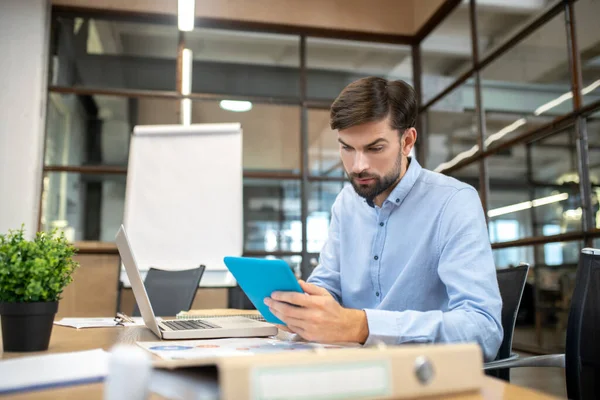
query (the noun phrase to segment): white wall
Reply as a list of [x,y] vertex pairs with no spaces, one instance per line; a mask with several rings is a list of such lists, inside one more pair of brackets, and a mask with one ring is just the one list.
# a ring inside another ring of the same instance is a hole
[[29,236],[37,229],[41,177],[44,127],[46,110],[46,88],[50,6],[47,0],[1,0],[0,5],[0,82],[0,233],[19,227],[24,222]]

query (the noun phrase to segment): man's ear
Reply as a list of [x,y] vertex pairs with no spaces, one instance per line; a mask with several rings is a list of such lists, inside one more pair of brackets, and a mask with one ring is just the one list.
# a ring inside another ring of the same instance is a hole
[[404,132],[402,136],[401,147],[402,145],[402,153],[404,156],[408,156],[412,150],[416,142],[417,138],[417,132],[415,128],[411,127]]

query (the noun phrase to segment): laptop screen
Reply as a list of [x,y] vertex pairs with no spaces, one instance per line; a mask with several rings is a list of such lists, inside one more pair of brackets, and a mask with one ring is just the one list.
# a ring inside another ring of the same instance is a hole
[[123,225],[122,224],[116,236],[116,242],[119,252],[133,291],[134,296],[140,310],[140,312],[146,326],[154,332],[158,337],[162,337],[148,296],[140,274],[128,239]]

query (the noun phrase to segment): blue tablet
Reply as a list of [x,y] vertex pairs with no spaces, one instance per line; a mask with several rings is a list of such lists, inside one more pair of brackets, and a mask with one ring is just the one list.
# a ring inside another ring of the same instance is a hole
[[277,259],[263,259],[243,257],[225,257],[224,261],[228,269],[233,275],[241,288],[256,308],[262,315],[266,321],[271,323],[284,325],[286,324],[270,312],[269,307],[264,304],[264,299],[271,296],[274,291],[291,291],[303,293],[301,288],[289,265],[285,261]]

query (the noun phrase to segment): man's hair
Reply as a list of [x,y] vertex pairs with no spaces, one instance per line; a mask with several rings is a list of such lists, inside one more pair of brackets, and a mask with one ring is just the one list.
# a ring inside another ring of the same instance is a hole
[[383,121],[389,114],[391,127],[401,134],[407,129],[415,126],[417,115],[417,97],[413,87],[401,80],[390,81],[377,77],[365,77],[350,84],[344,89],[333,103],[330,110],[330,125],[332,130],[341,130],[365,123]]

